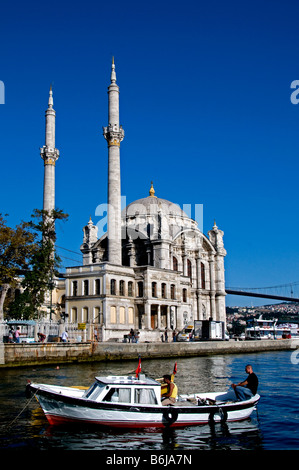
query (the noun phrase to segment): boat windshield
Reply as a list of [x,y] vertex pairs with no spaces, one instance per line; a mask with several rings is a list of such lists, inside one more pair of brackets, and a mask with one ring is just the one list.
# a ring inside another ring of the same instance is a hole
[[104,384],[98,383],[100,382],[96,382],[85,392],[84,397],[84,398],[88,398],[92,400],[96,400],[102,391],[105,387]]

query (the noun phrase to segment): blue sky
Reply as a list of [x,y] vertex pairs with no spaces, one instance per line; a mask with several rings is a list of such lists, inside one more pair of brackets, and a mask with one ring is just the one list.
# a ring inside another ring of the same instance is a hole
[[[111,59],[115,55],[117,78],[120,89],[120,120],[126,133],[121,148],[122,192],[128,203],[147,195],[152,179],[158,196],[180,204],[203,204],[203,229],[206,234],[215,221],[223,231],[227,256],[225,262],[227,287],[258,287],[279,285],[299,281],[298,210],[299,105],[291,104],[291,82],[299,79],[299,61],[298,2],[269,0],[245,2],[232,0],[144,2],[131,1],[95,2],[22,2],[18,1],[1,5],[0,28],[1,50],[0,80],[5,84],[5,104],[0,104],[1,212],[9,214],[8,223],[12,225],[30,218],[33,209],[42,207],[43,181],[43,164],[39,151],[45,140],[45,115],[49,87],[52,82],[56,115],[56,146],[61,152],[56,167],[56,206],[69,214],[69,222],[57,225],[58,245],[71,251],[60,250],[64,266],[78,264],[84,227],[90,216],[97,223],[96,208],[107,200],[107,147],[101,128],[107,124],[107,89],[110,77]],[[268,303],[255,299],[227,296],[227,305],[243,305]]]

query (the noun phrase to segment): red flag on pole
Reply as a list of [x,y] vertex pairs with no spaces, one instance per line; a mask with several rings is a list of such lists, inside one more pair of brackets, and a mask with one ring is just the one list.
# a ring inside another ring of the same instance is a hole
[[141,371],[141,358],[139,358],[138,366],[135,372],[136,372],[136,378],[138,378],[138,376]]

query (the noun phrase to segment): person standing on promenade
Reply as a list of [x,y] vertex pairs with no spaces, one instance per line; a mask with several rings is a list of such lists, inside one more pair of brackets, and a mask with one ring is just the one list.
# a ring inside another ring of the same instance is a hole
[[63,342],[67,342],[68,338],[68,334],[66,329],[62,334],[61,337],[61,341]]
[[258,379],[255,373],[254,373],[251,365],[246,365],[245,370],[248,375],[247,379],[244,380],[244,381],[237,384],[233,384],[231,385],[235,392],[237,399],[241,401],[248,400],[254,396],[257,392],[258,384]]
[[17,327],[15,332],[14,333],[14,337],[15,343],[20,343],[20,327]]

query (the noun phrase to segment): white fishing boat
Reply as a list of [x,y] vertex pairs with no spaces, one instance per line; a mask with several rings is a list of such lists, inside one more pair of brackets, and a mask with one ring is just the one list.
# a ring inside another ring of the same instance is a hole
[[247,419],[255,408],[260,398],[258,394],[245,401],[237,401],[233,390],[226,392],[200,393],[187,394],[178,396],[176,402],[172,405],[162,405],[161,398],[161,383],[139,373],[138,377],[130,376],[118,376],[96,377],[94,383],[87,389],[32,383],[27,383],[27,392],[34,393],[50,424],[55,425],[74,423],[92,424],[120,428],[148,428],[181,427],[197,425],[213,422],[237,421]]

